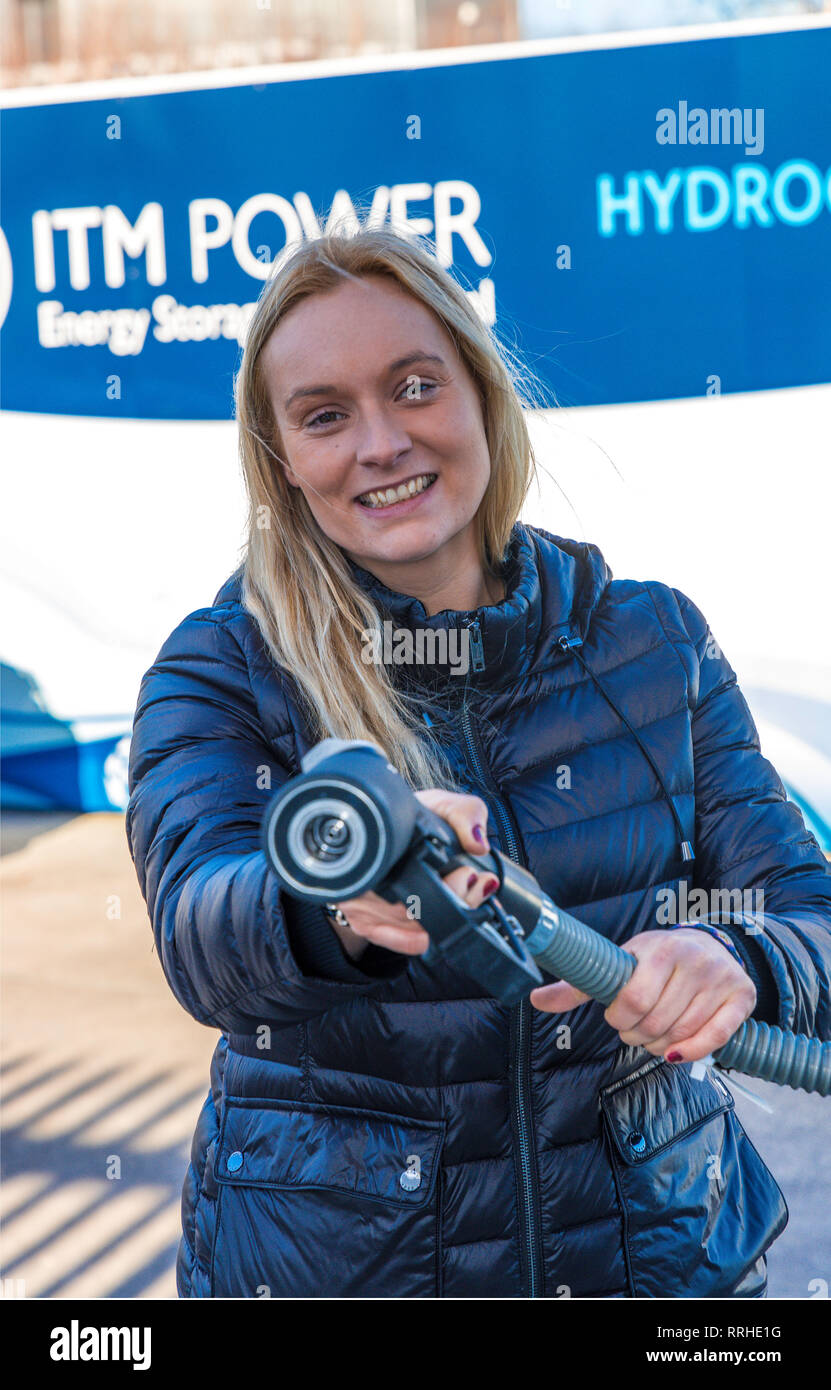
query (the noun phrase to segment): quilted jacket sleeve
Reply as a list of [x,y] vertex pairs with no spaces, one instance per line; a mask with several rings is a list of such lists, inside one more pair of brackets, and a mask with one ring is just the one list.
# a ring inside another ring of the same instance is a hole
[[693,690],[697,686],[692,717],[696,802],[694,885],[708,890],[710,903],[718,904],[708,919],[727,928],[747,962],[763,981],[771,976],[775,987],[774,1008],[767,1020],[794,1031],[831,1040],[831,867],[795,804],[789,801],[780,777],[761,751],[757,729],[733,670],[715,640],[701,611],[682,593],[673,590],[696,659],[691,673]]
[[358,966],[350,962],[321,911],[285,898],[260,849],[260,827],[267,802],[291,772],[265,740],[250,684],[245,655],[227,623],[206,609],[188,616],[169,637],[140,687],[130,751],[127,838],[152,924],[163,971],[176,998],[199,1022],[234,1032],[254,1032],[260,1022],[279,1027],[297,1023],[378,987],[379,979],[405,971],[409,958],[370,946]]

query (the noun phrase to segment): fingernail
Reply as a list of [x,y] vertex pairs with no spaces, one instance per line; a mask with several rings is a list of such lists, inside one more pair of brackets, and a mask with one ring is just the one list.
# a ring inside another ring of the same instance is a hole
[[478,824],[473,826],[473,836],[479,844],[484,846],[485,842],[485,838],[482,826]]
[[676,1051],[674,1051],[666,1055],[666,1060],[671,1063],[683,1062],[683,1057],[681,1053]]
[[486,881],[483,891],[483,897],[487,897],[493,894],[499,886],[499,880],[496,878],[492,878]]
[[467,884],[467,889],[468,891],[473,887],[477,879],[477,875],[474,871],[469,877]]

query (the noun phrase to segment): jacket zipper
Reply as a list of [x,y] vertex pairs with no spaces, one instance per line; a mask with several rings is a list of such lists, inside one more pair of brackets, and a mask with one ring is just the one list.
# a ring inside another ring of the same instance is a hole
[[483,645],[480,626],[478,619],[466,624],[469,636],[472,658],[472,667],[474,671],[481,671],[485,667]]
[[[529,1297],[538,1297],[542,1282],[541,1233],[537,1212],[536,1174],[531,1154],[530,1131],[530,1004],[525,998],[512,1010],[511,1027],[513,1042],[512,1096],[519,1150],[519,1172],[520,1202],[523,1215],[522,1252],[528,1275]],[[469,761],[479,781],[491,791],[495,813],[503,843],[514,862],[523,863],[507,809],[499,798],[492,779],[486,772],[475,743],[472,718],[465,700],[461,710],[461,728]]]

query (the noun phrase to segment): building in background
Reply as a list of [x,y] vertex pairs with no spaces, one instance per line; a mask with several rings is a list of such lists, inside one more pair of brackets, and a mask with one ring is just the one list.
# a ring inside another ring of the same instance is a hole
[[831,0],[671,0],[534,0],[254,0],[241,7],[236,0],[146,0],[138,6],[130,0],[0,0],[0,80],[5,87],[38,85],[397,52],[734,20],[831,12]]
[[530,39],[735,21],[745,19],[783,18],[792,15],[820,14],[831,9],[831,0],[670,0],[590,0],[517,0],[518,21],[521,38]]

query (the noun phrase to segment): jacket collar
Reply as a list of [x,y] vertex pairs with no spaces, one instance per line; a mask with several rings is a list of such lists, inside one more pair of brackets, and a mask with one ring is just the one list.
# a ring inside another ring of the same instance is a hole
[[[384,622],[390,624],[383,636],[390,636],[383,659],[393,659],[397,639],[402,683],[428,687],[498,689],[550,663],[558,651],[559,638],[583,642],[595,607],[612,575],[597,547],[568,540],[518,522],[513,528],[500,572],[507,591],[502,602],[470,610],[444,610],[430,617],[419,599],[389,589],[372,573],[348,560],[353,576],[375,604]],[[406,659],[419,654],[418,640],[407,641],[401,630],[416,637],[420,631],[437,637],[422,636],[422,651],[431,653],[428,662]],[[465,644],[469,650],[468,671],[462,674]],[[483,666],[476,660],[477,629]],[[470,638],[462,639],[460,633],[471,628]]]

